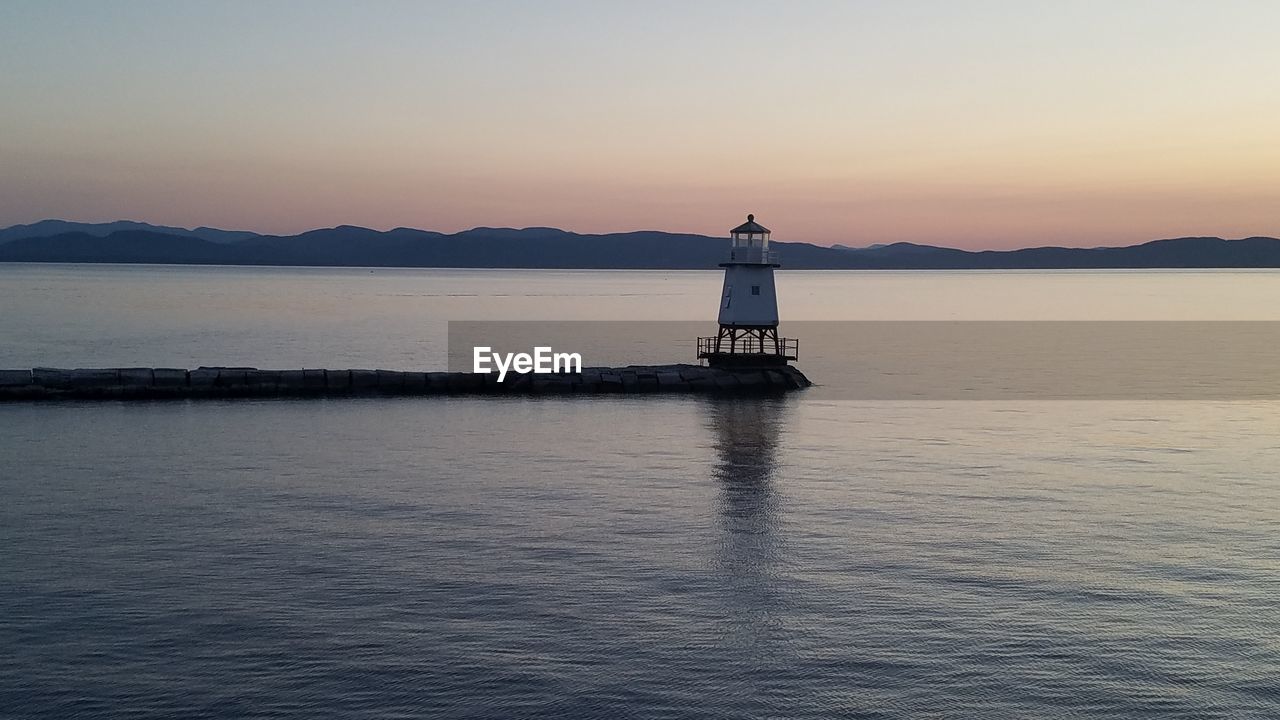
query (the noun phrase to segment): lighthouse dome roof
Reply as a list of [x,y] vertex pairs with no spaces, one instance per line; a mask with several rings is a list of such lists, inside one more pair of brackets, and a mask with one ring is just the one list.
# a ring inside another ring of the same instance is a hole
[[753,214],[748,214],[746,222],[732,229],[730,233],[771,233],[769,229],[755,222]]

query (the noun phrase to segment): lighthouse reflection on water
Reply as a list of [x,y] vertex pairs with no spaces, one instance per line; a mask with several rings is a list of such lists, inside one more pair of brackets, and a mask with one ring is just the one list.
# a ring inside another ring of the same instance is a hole
[[782,424],[788,411],[788,400],[784,398],[721,397],[704,400],[709,426],[715,442],[716,454],[712,475],[717,487],[717,510],[720,532],[715,564],[726,587],[726,598],[742,620],[764,620],[782,600],[778,579],[785,543],[782,531],[783,494],[779,491],[778,448]]

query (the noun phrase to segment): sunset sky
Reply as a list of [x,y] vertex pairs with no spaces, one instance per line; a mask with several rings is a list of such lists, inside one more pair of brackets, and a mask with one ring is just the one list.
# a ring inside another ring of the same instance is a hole
[[285,233],[339,224],[455,231],[476,226],[553,226],[586,233],[649,229],[722,234],[750,210],[783,240],[860,245],[904,240],[969,248],[1120,244],[1184,235],[1280,235],[1280,2],[441,2],[75,2],[5,0],[0,15],[0,227],[52,217],[88,221],[120,219]]

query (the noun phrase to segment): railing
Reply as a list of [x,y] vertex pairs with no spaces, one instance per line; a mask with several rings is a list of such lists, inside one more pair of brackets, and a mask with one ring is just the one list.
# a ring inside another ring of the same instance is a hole
[[731,248],[728,262],[768,264],[778,264],[778,257],[775,251],[749,247],[747,248]]
[[697,350],[699,359],[713,355],[738,354],[755,354],[774,355],[791,359],[798,359],[798,338],[766,338],[762,340],[757,336],[740,336],[731,342],[729,337],[697,337]]

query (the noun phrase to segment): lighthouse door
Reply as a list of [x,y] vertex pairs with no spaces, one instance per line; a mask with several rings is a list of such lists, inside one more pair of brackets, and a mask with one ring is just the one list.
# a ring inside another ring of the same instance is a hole
[[730,309],[732,298],[732,285],[726,285],[722,301],[722,309]]

